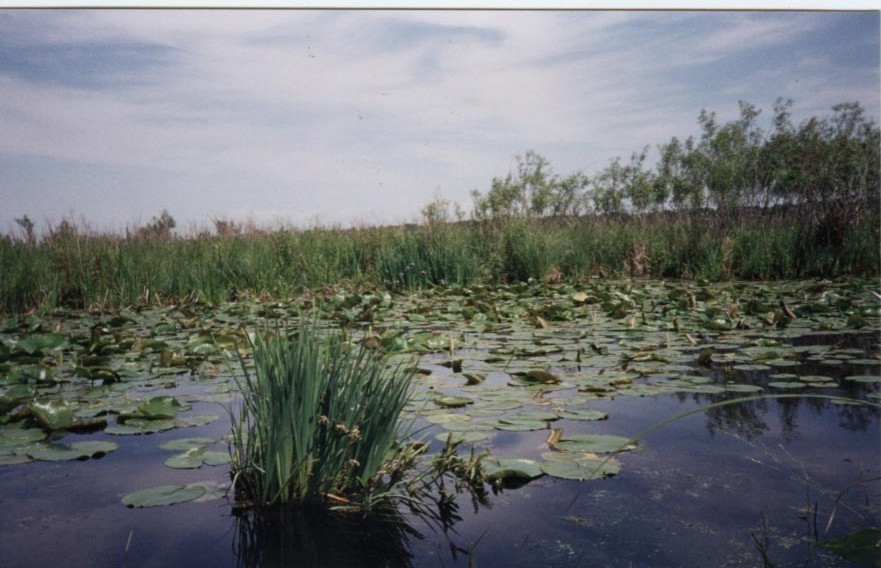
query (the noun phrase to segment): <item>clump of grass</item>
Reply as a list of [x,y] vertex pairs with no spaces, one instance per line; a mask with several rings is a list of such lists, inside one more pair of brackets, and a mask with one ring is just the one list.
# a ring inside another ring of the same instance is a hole
[[243,361],[244,377],[238,380],[242,401],[239,414],[233,417],[232,442],[232,475],[237,495],[257,507],[324,504],[334,508],[368,510],[391,499],[393,486],[402,478],[400,469],[414,462],[405,456],[410,450],[398,441],[401,431],[401,413],[407,400],[412,378],[412,371],[389,365],[369,349],[347,343],[337,334],[321,334],[317,322],[302,319],[298,330],[290,336],[282,329],[257,334],[250,342],[254,360],[254,371],[249,373]]

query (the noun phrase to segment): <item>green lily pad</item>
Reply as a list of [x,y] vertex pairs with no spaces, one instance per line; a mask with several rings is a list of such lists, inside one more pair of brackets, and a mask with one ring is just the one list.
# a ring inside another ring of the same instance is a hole
[[593,434],[583,434],[579,435],[573,435],[562,438],[557,444],[558,450],[573,452],[612,453],[633,450],[637,446],[630,439],[620,436]]
[[22,446],[36,442],[42,441],[46,438],[46,434],[43,430],[35,428],[28,428],[26,429],[14,427],[15,428],[0,428],[0,448]]
[[212,451],[207,451],[200,447],[196,447],[188,450],[182,453],[171,457],[165,460],[165,465],[172,468],[181,469],[195,469],[205,465],[213,466],[225,464],[230,462],[230,457],[228,452]]
[[61,461],[86,460],[93,457],[98,458],[102,457],[106,454],[113,451],[118,448],[118,445],[112,442],[100,441],[85,441],[73,443],[69,446],[57,443],[52,443],[40,444],[32,446],[27,449],[27,455],[35,460],[42,461]]
[[769,387],[780,389],[799,389],[807,387],[809,384],[800,382],[792,381],[775,381],[767,383]]
[[511,418],[513,419],[501,419],[496,423],[495,428],[499,430],[512,431],[528,431],[543,430],[549,427],[548,422],[540,420],[519,420]]
[[845,377],[845,380],[856,382],[867,383],[876,383],[881,382],[881,376],[873,375],[854,375]]
[[879,556],[879,542],[881,542],[881,531],[877,528],[864,528],[848,535],[821,543],[822,547],[832,551],[853,562],[863,563],[876,566],[881,566],[881,556]]
[[181,438],[164,442],[159,447],[164,450],[181,451],[186,451],[192,449],[211,445],[217,442],[216,439],[201,437],[193,437],[189,438]]
[[474,403],[473,399],[467,397],[455,396],[441,396],[433,399],[434,403],[440,406],[452,408],[461,407]]
[[29,406],[41,427],[50,430],[57,430],[69,428],[73,423],[73,416],[74,410],[78,407],[75,403],[68,401],[53,400],[45,402],[35,401],[31,402]]
[[587,409],[575,409],[571,410],[567,410],[559,414],[560,418],[571,420],[594,421],[601,420],[605,420],[608,418],[608,414],[602,411]]
[[539,463],[536,460],[516,458],[488,458],[483,461],[485,475],[487,479],[492,480],[514,479],[519,480],[530,480],[541,476],[543,473]]
[[209,424],[219,419],[219,416],[214,414],[203,414],[192,416],[175,418],[175,427],[195,427]]
[[582,481],[614,476],[620,472],[621,465],[619,461],[613,458],[604,458],[588,456],[574,452],[551,452],[541,455],[546,460],[541,463],[541,470],[551,476],[564,479]]
[[126,422],[130,419],[173,419],[180,412],[191,407],[182,403],[172,396],[156,396],[138,405],[135,411],[120,414],[120,420]]
[[463,443],[467,444],[485,440],[490,437],[490,432],[483,430],[454,431],[440,432],[434,436],[436,439],[444,442],[449,439],[452,443]]
[[68,340],[66,335],[53,333],[47,334],[35,333],[19,340],[16,347],[31,355],[39,353],[47,353],[55,349],[61,348],[66,345]]
[[107,426],[103,432],[114,435],[139,435],[150,434],[170,430],[176,427],[175,421],[171,420],[157,420],[135,419],[131,419],[122,424],[116,424]]
[[526,372],[525,375],[525,380],[529,382],[533,382],[547,384],[557,384],[561,382],[561,379],[556,375],[545,370],[534,369]]
[[206,492],[206,488],[199,484],[192,484],[188,485],[166,485],[144,489],[125,495],[122,499],[122,503],[130,508],[140,508],[171,505],[195,500],[203,496]]

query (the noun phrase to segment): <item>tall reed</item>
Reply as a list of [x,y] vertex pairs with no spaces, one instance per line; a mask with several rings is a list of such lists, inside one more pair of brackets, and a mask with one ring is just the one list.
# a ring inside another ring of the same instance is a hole
[[382,468],[394,460],[401,447],[397,442],[401,431],[400,417],[408,396],[413,373],[398,366],[393,368],[369,349],[345,343],[339,334],[322,334],[315,320],[302,319],[296,332],[289,335],[282,329],[257,334],[250,342],[254,360],[254,370],[250,373],[242,359],[244,377],[237,381],[243,399],[238,414],[233,417],[231,453],[234,484],[238,495],[258,507],[298,504],[303,505],[327,503],[345,508],[370,508],[388,497],[396,477]]

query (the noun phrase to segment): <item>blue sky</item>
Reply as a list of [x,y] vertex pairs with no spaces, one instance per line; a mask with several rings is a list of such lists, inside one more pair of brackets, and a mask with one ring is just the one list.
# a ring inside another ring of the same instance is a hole
[[370,11],[0,10],[0,231],[13,231],[15,218],[27,213],[40,226],[67,217],[101,230],[137,225],[167,208],[182,226],[209,227],[215,217],[299,226],[389,223],[418,220],[419,210],[438,193],[469,208],[471,189],[487,190],[492,176],[502,176],[515,167],[514,156],[531,149],[547,157],[557,173],[596,172],[617,156],[697,132],[696,117],[702,108],[716,111],[722,121],[735,117],[740,99],[757,105],[768,119],[776,97],[794,98],[794,119],[826,114],[835,103],[857,100],[877,122],[879,115],[879,12]]

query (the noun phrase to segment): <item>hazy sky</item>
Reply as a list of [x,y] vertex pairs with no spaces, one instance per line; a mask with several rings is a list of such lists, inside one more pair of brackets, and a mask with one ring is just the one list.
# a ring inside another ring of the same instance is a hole
[[796,121],[845,101],[859,101],[877,121],[879,114],[879,12],[630,12],[370,11],[0,10],[0,232],[12,230],[15,218],[27,213],[39,225],[65,217],[88,220],[95,230],[144,223],[165,208],[183,225],[209,226],[214,217],[300,225],[413,221],[437,192],[470,208],[471,189],[487,190],[493,176],[503,176],[515,166],[514,156],[532,149],[548,158],[557,173],[596,172],[617,156],[696,132],[699,109],[715,110],[723,121],[735,117],[739,99],[758,105],[768,119],[777,96],[793,98]]

